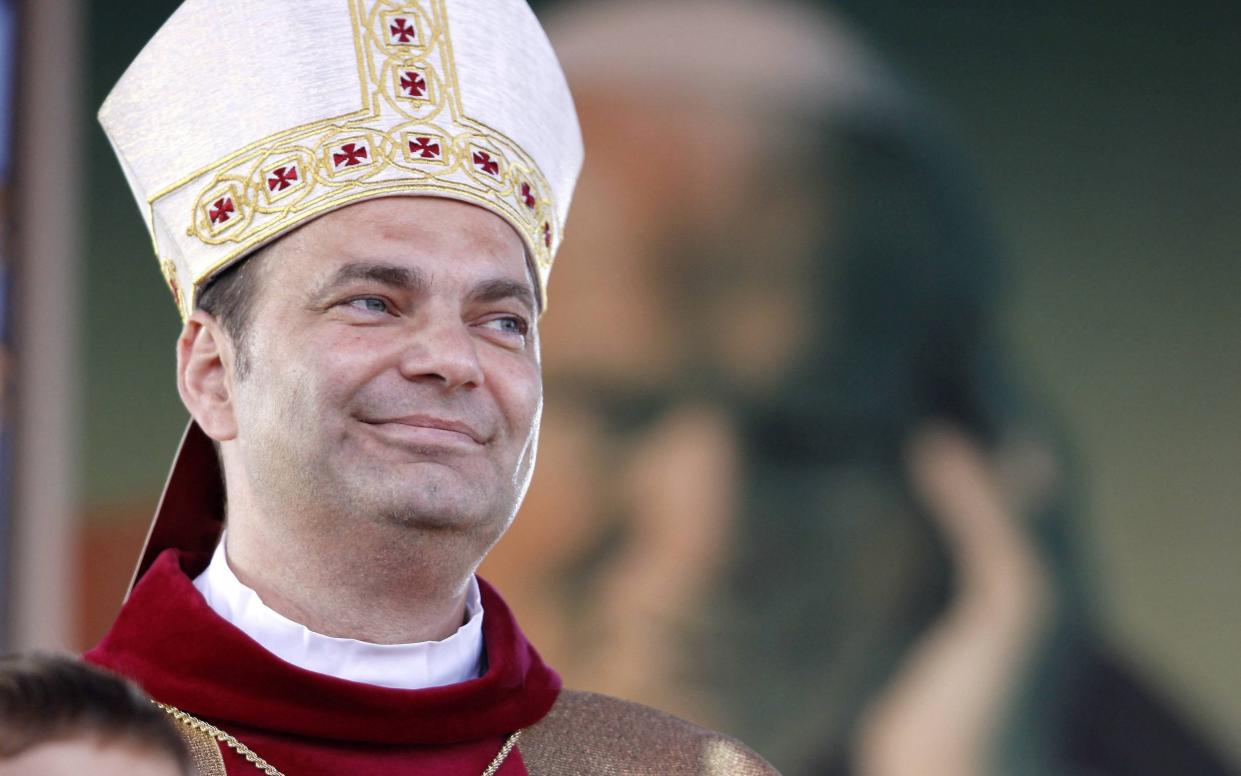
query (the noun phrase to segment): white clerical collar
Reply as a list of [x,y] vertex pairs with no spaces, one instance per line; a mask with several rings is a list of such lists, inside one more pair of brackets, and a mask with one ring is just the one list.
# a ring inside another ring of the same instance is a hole
[[441,641],[388,645],[322,635],[290,620],[266,606],[255,591],[244,585],[231,570],[226,559],[224,538],[222,536],[209,565],[193,582],[213,610],[277,657],[300,668],[342,679],[378,686],[401,689],[420,689],[458,683],[479,677],[483,669],[482,605],[477,580],[471,577],[466,600],[466,622],[452,635]]

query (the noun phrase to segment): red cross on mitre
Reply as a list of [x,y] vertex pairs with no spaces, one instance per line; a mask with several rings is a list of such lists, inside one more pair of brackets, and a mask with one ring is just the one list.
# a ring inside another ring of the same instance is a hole
[[351,141],[343,144],[332,149],[331,158],[334,168],[338,170],[368,164],[371,160],[370,150],[366,141]]
[[224,224],[230,220],[236,209],[232,196],[224,196],[217,199],[208,206],[208,216],[211,224],[218,226]]
[[537,201],[531,184],[527,182],[522,182],[520,189],[520,194],[522,202],[526,205],[526,207],[532,210],[535,208]]
[[480,150],[474,150],[472,157],[473,163],[479,170],[494,177],[498,177],[500,169],[499,161],[494,158],[489,152]]
[[415,156],[424,159],[442,159],[442,147],[438,139],[430,136],[413,136],[408,141],[408,145],[410,153]]
[[400,71],[399,79],[400,91],[404,97],[416,99],[425,97],[428,90],[428,85],[425,77],[420,71],[409,69]]
[[406,45],[417,44],[418,35],[416,27],[412,19],[402,16],[396,16],[391,18],[388,27],[389,39],[391,43]]
[[549,222],[545,222],[543,226],[543,236],[546,247],[550,249],[552,244],[552,230]]
[[300,179],[298,169],[295,163],[278,167],[270,172],[267,177],[267,184],[269,192],[275,193],[284,191],[297,183]]

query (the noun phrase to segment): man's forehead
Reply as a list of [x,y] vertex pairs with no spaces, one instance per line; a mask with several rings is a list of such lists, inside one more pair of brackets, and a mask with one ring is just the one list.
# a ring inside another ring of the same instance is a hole
[[395,240],[408,239],[468,243],[475,247],[505,244],[516,246],[524,246],[524,239],[511,223],[489,209],[457,199],[425,195],[406,195],[372,199],[352,204],[326,214],[307,225],[319,224],[321,229],[335,230],[348,239],[363,235]]
[[291,287],[324,289],[357,281],[369,281],[426,290],[440,282],[453,280],[492,289],[507,287],[537,312],[541,306],[538,297],[538,275],[525,242],[511,224],[485,208],[447,198],[414,196],[400,196],[364,201],[333,211],[279,238],[260,253],[275,254],[269,263],[279,265],[277,283]]

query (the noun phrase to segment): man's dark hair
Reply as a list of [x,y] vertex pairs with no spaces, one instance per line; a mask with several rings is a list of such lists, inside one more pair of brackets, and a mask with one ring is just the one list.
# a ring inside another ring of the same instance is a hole
[[257,266],[266,251],[265,247],[234,263],[210,280],[197,296],[196,306],[215,317],[232,341],[237,357],[237,379],[243,379],[249,371],[250,363],[247,347],[247,335],[257,295],[261,272]]
[[187,747],[170,719],[131,683],[120,677],[67,656],[35,653],[0,657],[0,763],[42,744],[85,737],[128,743],[138,749],[165,756],[176,763],[186,776],[192,776],[194,769]]

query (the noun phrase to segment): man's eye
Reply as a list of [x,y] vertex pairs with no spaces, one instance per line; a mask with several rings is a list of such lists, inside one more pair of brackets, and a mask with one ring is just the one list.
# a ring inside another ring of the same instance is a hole
[[374,297],[365,297],[349,300],[346,304],[349,306],[362,311],[380,313],[385,313],[389,311],[388,304],[382,299]]
[[528,332],[528,325],[523,319],[513,316],[505,316],[487,321],[484,325],[505,333],[523,336]]

